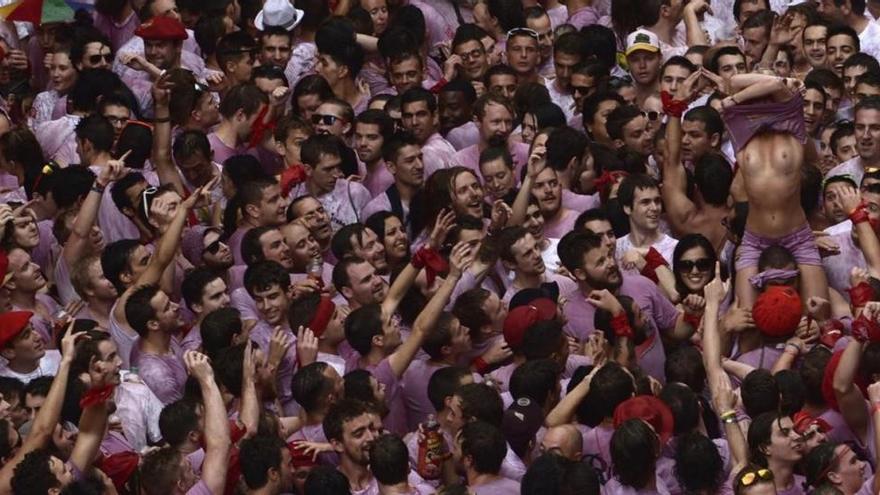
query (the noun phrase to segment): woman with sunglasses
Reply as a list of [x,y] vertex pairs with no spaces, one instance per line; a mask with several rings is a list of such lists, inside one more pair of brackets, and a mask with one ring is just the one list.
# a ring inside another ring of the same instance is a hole
[[718,258],[709,240],[700,234],[689,234],[680,238],[673,253],[673,268],[676,290],[680,298],[693,294],[702,296],[704,287],[714,278],[714,269]]

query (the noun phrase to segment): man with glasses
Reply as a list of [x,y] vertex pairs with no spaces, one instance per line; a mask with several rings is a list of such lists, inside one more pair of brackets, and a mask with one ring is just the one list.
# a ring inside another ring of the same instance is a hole
[[541,82],[537,69],[540,59],[540,49],[538,33],[531,29],[527,28],[514,28],[508,32],[507,36],[506,51],[507,59],[509,66],[513,69],[516,74],[518,86],[528,82]]
[[487,35],[486,31],[473,24],[463,24],[458,28],[452,41],[452,52],[460,58],[461,62],[457,71],[457,78],[470,82],[474,87],[475,91],[485,91],[485,87],[482,82],[490,66],[487,51],[482,41]]
[[97,111],[110,122],[114,129],[114,143],[118,138],[122,131],[131,118],[132,112],[128,101],[116,95],[108,95],[101,100]]

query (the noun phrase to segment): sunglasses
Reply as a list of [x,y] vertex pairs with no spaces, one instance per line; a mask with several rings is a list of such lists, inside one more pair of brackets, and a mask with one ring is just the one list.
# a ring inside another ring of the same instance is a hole
[[508,31],[506,37],[507,41],[509,41],[511,37],[521,34],[524,34],[536,40],[539,40],[540,36],[536,31],[529,28],[518,27]]
[[107,53],[108,54],[100,54],[90,55],[88,58],[90,64],[95,65],[99,64],[102,60],[107,63],[111,64],[113,58],[111,54]]
[[341,118],[334,115],[329,115],[313,114],[311,118],[313,125],[317,125],[321,124],[326,125],[333,125],[337,120],[341,120]]
[[760,469],[756,471],[751,471],[744,474],[740,477],[740,482],[742,486],[746,487],[750,486],[759,480],[767,481],[771,481],[774,479],[772,471],[768,469]]
[[220,248],[222,240],[219,238],[212,242],[207,246],[203,250],[203,254],[208,253],[213,255],[217,254]]
[[660,113],[656,111],[649,111],[645,112],[642,112],[642,115],[646,117],[648,120],[653,122],[658,120],[660,117]]
[[573,93],[577,93],[586,95],[588,94],[596,88],[593,86],[576,86],[572,85],[571,88]]
[[695,267],[698,272],[708,272],[715,266],[712,260],[708,258],[702,258],[695,260],[681,260],[678,262],[679,272],[688,273],[692,271]]

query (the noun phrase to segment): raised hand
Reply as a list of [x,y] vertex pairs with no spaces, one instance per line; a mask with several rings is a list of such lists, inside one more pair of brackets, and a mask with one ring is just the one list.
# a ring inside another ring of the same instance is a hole
[[83,338],[87,338],[86,333],[84,332],[74,332],[73,330],[75,321],[71,320],[67,327],[67,328],[61,341],[61,351],[63,359],[73,360],[75,353],[75,347],[77,342]]
[[318,339],[311,329],[300,326],[297,332],[296,350],[300,368],[308,365],[316,361],[318,350]]
[[723,322],[725,330],[729,332],[740,332],[755,327],[755,323],[752,316],[752,312],[750,308],[746,308],[734,307],[727,312],[724,316]]
[[831,317],[831,305],[829,300],[820,297],[812,296],[807,301],[806,307],[808,315],[817,321],[825,321]]
[[428,244],[433,249],[438,250],[443,244],[448,234],[455,225],[456,220],[456,216],[454,211],[450,209],[442,209],[439,214],[432,229],[429,237]]
[[490,347],[481,357],[489,365],[501,363],[512,357],[513,353],[503,338],[497,338]]
[[527,166],[527,172],[530,178],[534,180],[541,171],[547,166],[546,161],[546,145],[536,145],[532,151],[528,159]]
[[619,301],[611,292],[606,289],[596,290],[591,291],[587,298],[587,302],[596,307],[607,311],[616,316],[624,312],[624,308]]
[[132,150],[128,150],[119,159],[113,160],[109,160],[101,170],[97,179],[99,185],[105,187],[111,183],[119,180],[128,174],[129,171],[126,168],[125,159],[130,155]]
[[592,359],[593,366],[600,367],[608,361],[607,348],[608,342],[603,332],[599,331],[594,331],[589,336],[583,347],[583,354]]
[[[700,71],[696,71],[688,76],[683,83],[678,85],[674,97],[677,100],[686,101],[690,101],[698,94],[700,87],[700,83],[704,78]],[[703,1],[701,0],[693,0],[696,1]]]
[[685,312],[689,314],[694,314],[698,315],[704,312],[706,302],[704,298],[696,294],[688,294],[682,302]]
[[491,217],[489,231],[492,232],[497,232],[505,227],[513,213],[512,209],[502,199],[498,199],[493,202],[491,213]]
[[730,282],[726,282],[722,281],[720,263],[716,261],[715,270],[715,276],[703,289],[705,301],[708,303],[720,304],[728,294]]
[[209,380],[213,380],[214,373],[209,361],[209,359],[206,355],[196,351],[187,351],[184,355],[184,362],[188,373],[197,379],[201,384]]
[[279,326],[274,329],[272,336],[270,338],[268,358],[267,358],[269,366],[277,369],[292,344],[292,337]]
[[242,369],[242,377],[243,383],[254,383],[256,374],[256,350],[253,349],[252,342],[249,338],[245,345],[244,355]]
[[151,91],[154,103],[158,107],[166,108],[169,106],[171,93],[175,85],[170,79],[170,73],[165,73],[160,76],[153,85]]
[[839,191],[838,196],[841,207],[848,213],[854,212],[861,204],[862,199],[858,190],[854,188],[844,188]]
[[476,254],[469,244],[461,242],[454,246],[450,255],[449,264],[450,269],[449,272],[450,276],[457,277],[461,275],[470,265],[473,261]]

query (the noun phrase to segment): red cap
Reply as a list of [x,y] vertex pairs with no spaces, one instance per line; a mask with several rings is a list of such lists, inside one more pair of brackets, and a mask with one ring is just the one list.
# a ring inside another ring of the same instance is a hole
[[187,39],[188,35],[183,24],[179,20],[165,16],[157,16],[140,25],[136,30],[135,34],[146,40],[182,41]]
[[33,313],[29,311],[13,311],[0,314],[0,348],[4,347],[22,332],[28,325]]
[[662,401],[654,396],[646,395],[640,395],[628,399],[617,406],[614,412],[614,427],[618,428],[621,424],[627,420],[636,418],[644,420],[651,425],[660,438],[662,445],[665,445],[672,435],[674,427],[674,421],[672,413],[668,406]]
[[787,337],[793,335],[801,320],[802,310],[801,298],[796,290],[790,286],[772,285],[759,295],[753,307],[752,315],[757,327],[764,335],[774,338]]
[[504,339],[511,348],[515,349],[520,347],[526,330],[535,323],[542,321],[549,321],[556,317],[557,309],[556,303],[547,298],[539,298],[532,301],[527,305],[517,307],[509,311],[504,323],[503,332]]

